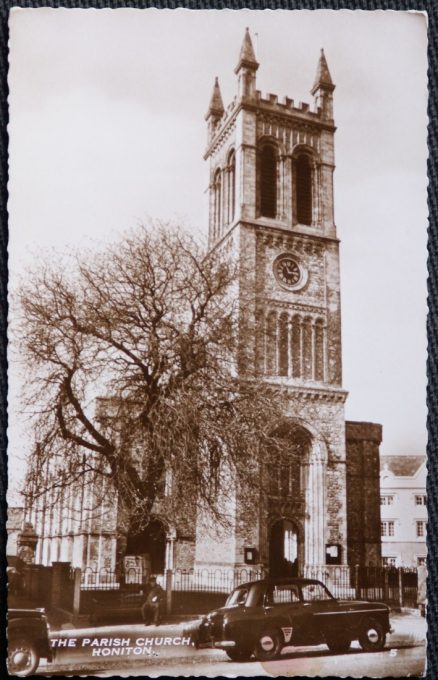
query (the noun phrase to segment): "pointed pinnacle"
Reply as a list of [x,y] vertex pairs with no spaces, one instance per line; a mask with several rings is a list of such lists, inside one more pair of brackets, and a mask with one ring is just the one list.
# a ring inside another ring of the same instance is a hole
[[256,59],[254,49],[252,44],[251,37],[249,32],[249,28],[247,26],[245,33],[240,53],[239,58],[238,64],[235,70],[235,73],[238,73],[242,65],[252,68],[256,71],[259,65]]
[[320,86],[326,86],[328,89],[333,90],[335,86],[334,86],[328,66],[323,47],[321,49],[320,57],[319,59],[314,83],[311,92],[313,95]]
[[218,77],[216,75],[215,80],[208,110],[206,116],[205,115],[206,120],[211,116],[221,117],[225,111],[222,98]]

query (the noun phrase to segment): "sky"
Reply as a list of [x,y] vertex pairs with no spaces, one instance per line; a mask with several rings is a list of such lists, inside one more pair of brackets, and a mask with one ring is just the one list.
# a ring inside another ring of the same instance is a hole
[[[309,103],[320,49],[324,48],[334,84],[335,138],[335,218],[341,245],[341,285],[344,388],[349,391],[345,418],[383,424],[382,454],[424,454],[426,445],[426,381],[427,101],[426,18],[421,13],[388,11],[178,10],[12,9],[10,21],[9,122],[9,248],[10,292],[41,255],[57,258],[58,253],[81,247],[99,248],[150,217],[175,220],[197,233],[207,235],[207,164],[203,159],[207,136],[205,116],[215,76],[219,77],[225,106],[233,98],[238,83],[234,73],[246,25],[250,30],[258,58],[257,88]],[[12,341],[9,357],[9,451],[11,491],[18,487],[29,440],[17,395],[25,375]]]

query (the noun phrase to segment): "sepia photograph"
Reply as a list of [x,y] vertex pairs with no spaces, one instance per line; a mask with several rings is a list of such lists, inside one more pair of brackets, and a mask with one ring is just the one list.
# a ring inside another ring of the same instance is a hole
[[11,676],[191,676],[418,677],[425,674],[427,591],[426,401],[427,231],[427,14],[415,11],[275,10],[53,9],[12,8],[9,23],[9,350],[7,575],[8,579],[7,667]]

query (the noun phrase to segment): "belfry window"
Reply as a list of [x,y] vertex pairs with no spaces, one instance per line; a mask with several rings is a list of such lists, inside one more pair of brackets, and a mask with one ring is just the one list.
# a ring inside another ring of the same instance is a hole
[[276,218],[277,190],[277,184],[276,153],[275,148],[271,145],[264,145],[259,153],[260,172],[259,177],[260,185],[260,212],[263,217]]
[[298,223],[308,225],[312,224],[312,171],[311,160],[307,154],[300,154],[295,162],[295,171],[296,179],[295,183],[296,197],[296,218]]

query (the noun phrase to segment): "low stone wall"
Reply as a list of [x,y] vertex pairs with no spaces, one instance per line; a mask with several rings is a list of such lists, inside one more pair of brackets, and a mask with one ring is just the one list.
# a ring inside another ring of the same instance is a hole
[[172,591],[172,615],[196,615],[205,614],[224,605],[228,595],[224,593],[210,592],[176,591]]
[[135,609],[139,611],[141,606],[145,600],[145,596],[138,591],[131,590],[127,592],[118,590],[90,590],[81,590],[80,605],[80,614],[94,615],[99,613],[109,615],[112,611],[117,618],[118,613],[124,611],[134,611]]

